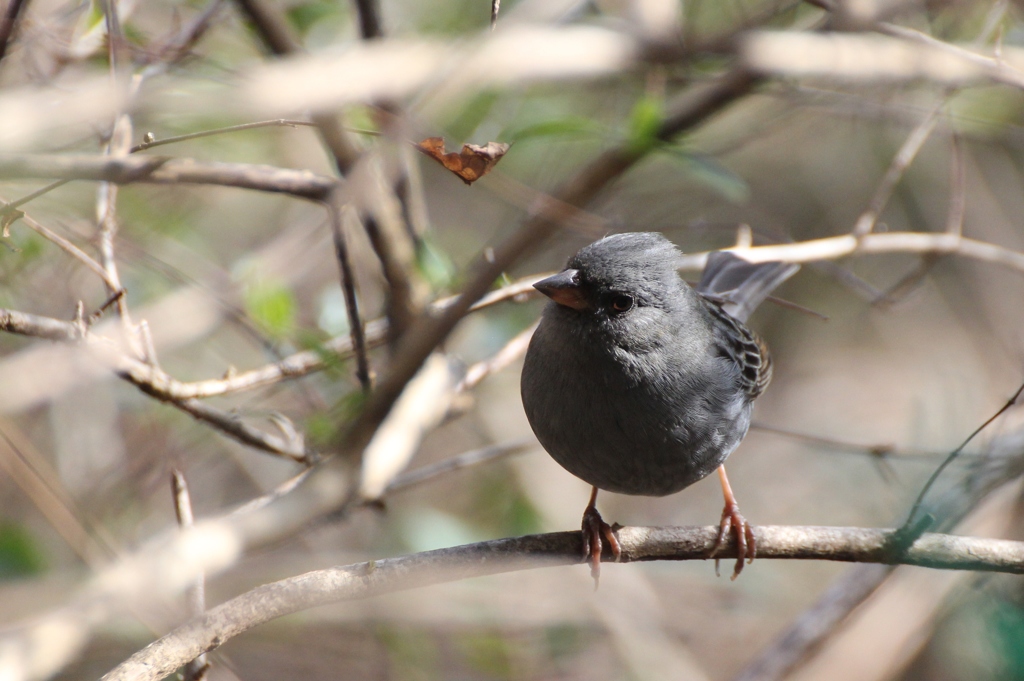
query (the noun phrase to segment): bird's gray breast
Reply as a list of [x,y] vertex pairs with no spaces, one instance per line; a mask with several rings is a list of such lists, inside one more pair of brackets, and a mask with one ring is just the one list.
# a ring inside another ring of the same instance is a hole
[[535,334],[525,360],[521,386],[525,410],[539,441],[556,461],[573,474],[600,489],[629,494],[660,496],[677,492],[713,472],[737,446],[749,427],[751,402],[736,389],[737,368],[705,347],[654,347],[640,351],[599,343],[580,335],[577,330],[546,317]]

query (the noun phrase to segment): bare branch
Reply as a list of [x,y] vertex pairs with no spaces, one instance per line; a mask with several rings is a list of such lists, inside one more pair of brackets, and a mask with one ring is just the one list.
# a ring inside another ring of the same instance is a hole
[[426,465],[397,476],[390,482],[384,494],[387,494],[399,491],[453,471],[491,461],[508,456],[520,453],[537,446],[536,440],[529,438],[493,445],[470,451],[445,459],[434,464]]
[[337,184],[336,180],[303,170],[294,170],[262,165],[202,162],[188,159],[152,156],[135,156],[123,158],[111,158],[103,156],[65,155],[56,156],[40,155],[0,154],[0,179],[50,178],[107,181],[119,184],[143,183],[166,184],[198,184],[228,186],[289,195],[315,201],[325,200]]
[[537,327],[537,322],[514,337],[496,354],[471,366],[466,372],[465,376],[456,388],[456,392],[463,392],[474,389],[484,378],[505,368],[524,355]]
[[[171,480],[172,498],[179,527],[186,529],[193,525],[193,517],[189,491],[186,479],[181,471],[175,468],[171,472]],[[205,578],[201,572],[196,578],[195,585],[185,593],[190,612],[193,617],[201,615],[205,610]],[[205,655],[200,655],[186,664],[183,676],[186,681],[201,681],[205,679],[209,668]]]
[[861,236],[872,232],[882,211],[889,200],[895,188],[937,125],[939,115],[946,102],[944,96],[941,101],[931,108],[920,123],[907,138],[891,162],[867,208],[859,217],[852,231],[854,235]]
[[[1024,253],[988,243],[949,233],[892,232],[888,233],[871,233],[858,238],[850,234],[792,243],[724,249],[752,262],[782,261],[800,263],[839,259],[853,255],[896,253],[910,253],[944,255],[956,255],[1007,267],[1024,273]],[[686,254],[680,261],[680,269],[701,270],[709,253]]]
[[[246,630],[282,616],[322,605],[487,575],[581,562],[579,532],[566,532],[491,541],[311,572],[262,586],[217,607],[146,647],[103,677],[103,681],[155,681]],[[761,560],[773,558],[826,560],[891,564],[895,562],[941,569],[966,569],[1024,574],[1024,542],[931,534],[922,536],[900,562],[888,549],[894,531],[854,528],[764,526],[755,528]],[[717,537],[717,527],[624,527],[617,530],[624,561],[706,559]]]
[[[248,425],[237,415],[221,410],[195,399],[164,400],[198,419],[207,423],[240,442],[265,452],[291,459],[297,462],[309,464],[318,457],[307,449],[301,440],[287,439],[273,435]],[[152,394],[145,385],[136,384],[143,390]]]
[[73,323],[46,317],[0,308],[0,330],[15,334],[67,342],[72,342],[82,339],[79,327]]
[[342,212],[343,208],[329,202],[327,207],[330,219],[336,259],[339,266],[341,283],[350,330],[350,336],[356,360],[356,374],[364,393],[369,393],[372,386],[364,327],[359,311],[358,299],[355,288],[355,280],[348,251],[344,229]]
[[228,133],[244,131],[269,127],[315,127],[314,123],[308,121],[287,119],[273,119],[275,120],[260,121],[230,126],[170,137],[162,139],[149,139],[132,147],[130,153],[135,153],[155,147],[212,136]]

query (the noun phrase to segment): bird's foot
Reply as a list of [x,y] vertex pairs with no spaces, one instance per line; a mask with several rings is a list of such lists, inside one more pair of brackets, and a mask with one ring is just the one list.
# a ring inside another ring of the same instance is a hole
[[612,527],[604,521],[597,509],[592,503],[585,509],[582,521],[582,537],[583,559],[589,561],[591,566],[591,575],[594,580],[596,590],[599,582],[601,557],[604,545],[606,541],[613,559],[616,563],[621,557],[621,547]]
[[752,563],[756,555],[756,540],[751,526],[741,514],[737,503],[727,501],[722,513],[718,536],[708,557],[715,558],[715,568],[716,576],[720,576],[719,567],[719,560],[716,556],[730,544],[729,534],[735,536],[737,561],[731,579],[735,580],[743,570],[745,562]]

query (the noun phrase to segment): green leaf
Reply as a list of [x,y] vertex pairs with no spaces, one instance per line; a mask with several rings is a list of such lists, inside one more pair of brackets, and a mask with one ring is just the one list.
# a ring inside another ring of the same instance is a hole
[[296,305],[292,292],[284,286],[270,282],[259,282],[250,286],[245,297],[245,307],[250,317],[266,332],[275,338],[284,338],[293,331],[295,325]]
[[24,530],[21,526],[10,523],[0,523],[0,579],[8,579],[24,577],[39,573],[43,570],[44,564],[41,553],[29,533]]
[[502,139],[506,139],[510,142],[516,143],[531,139],[545,137],[600,137],[605,130],[601,126],[590,119],[582,117],[568,117],[552,120],[544,121],[508,131],[501,135]]
[[743,203],[749,200],[750,194],[749,186],[742,178],[720,164],[711,157],[693,153],[676,147],[667,146],[663,149],[668,152],[669,157],[679,162],[683,167],[690,178],[715,191],[732,203]]
[[644,96],[636,103],[630,116],[627,145],[631,152],[638,154],[645,153],[661,143],[658,134],[664,118],[664,111],[661,99],[648,96]]

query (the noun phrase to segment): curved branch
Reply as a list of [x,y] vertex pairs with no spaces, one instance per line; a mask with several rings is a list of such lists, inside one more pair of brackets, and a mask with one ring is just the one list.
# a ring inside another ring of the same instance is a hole
[[[579,532],[564,532],[496,540],[311,572],[261,586],[220,605],[147,646],[103,677],[103,681],[143,681],[160,679],[195,658],[243,632],[267,621],[312,607],[430,585],[519,570],[581,562]],[[811,559],[888,564],[907,564],[934,568],[991,571],[1024,574],[1024,543],[926,533],[904,553],[890,551],[893,530],[827,527],[764,526],[755,528],[760,558]],[[624,561],[706,559],[717,537],[717,527],[623,527],[617,531]]]

